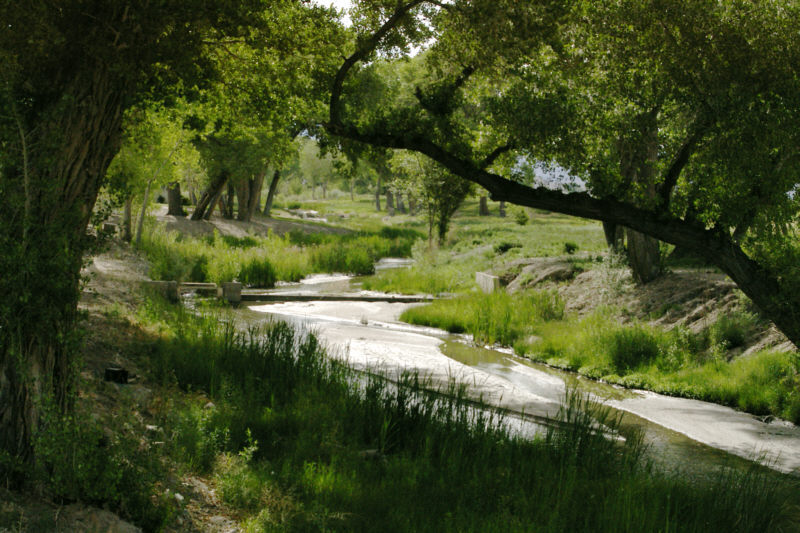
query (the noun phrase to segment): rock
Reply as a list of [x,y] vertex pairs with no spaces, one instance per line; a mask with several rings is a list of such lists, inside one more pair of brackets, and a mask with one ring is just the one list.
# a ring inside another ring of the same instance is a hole
[[476,282],[483,292],[488,293],[492,293],[500,288],[500,284],[499,277],[489,274],[482,272],[476,272],[475,276],[476,278]]
[[241,302],[242,298],[241,294],[242,290],[242,284],[238,282],[224,282],[221,284],[222,294],[222,298],[228,302],[232,304],[237,304]]
[[515,292],[519,290],[535,286],[546,281],[565,281],[573,278],[577,272],[574,266],[570,262],[559,260],[548,260],[530,264],[522,268],[519,275],[511,282],[509,283],[507,288],[508,292]]
[[[91,507],[83,507],[76,504],[68,506],[63,516],[67,526],[60,530],[67,531],[79,531],[89,533],[141,533],[141,529],[121,519],[116,515],[108,511]],[[59,524],[63,523],[59,519]]]
[[134,384],[124,388],[120,388],[128,398],[129,398],[141,409],[146,409],[149,405],[153,395],[152,391],[148,388],[139,384]]

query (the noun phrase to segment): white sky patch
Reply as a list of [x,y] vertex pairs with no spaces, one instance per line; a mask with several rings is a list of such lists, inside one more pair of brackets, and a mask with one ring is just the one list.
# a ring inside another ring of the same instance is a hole
[[314,4],[326,7],[333,7],[340,11],[343,10],[345,11],[342,21],[346,26],[350,26],[352,22],[347,12],[353,5],[352,0],[312,0]]

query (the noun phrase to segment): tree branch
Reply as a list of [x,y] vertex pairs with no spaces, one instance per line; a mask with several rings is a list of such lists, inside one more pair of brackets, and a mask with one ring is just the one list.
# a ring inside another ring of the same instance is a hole
[[341,124],[341,95],[344,81],[351,70],[357,63],[365,59],[373,52],[380,42],[400,21],[406,14],[419,5],[425,2],[425,0],[414,0],[404,4],[399,4],[392,16],[352,54],[346,58],[337,72],[333,82],[329,106],[329,120],[331,124]]
[[676,185],[681,173],[687,164],[697,145],[704,135],[708,128],[708,124],[704,123],[694,128],[694,132],[687,138],[676,154],[664,177],[663,181],[658,193],[661,208],[667,210],[670,204],[672,191]]
[[489,167],[499,156],[515,148],[513,143],[510,142],[506,144],[496,148],[482,160],[479,166],[481,169],[485,169]]

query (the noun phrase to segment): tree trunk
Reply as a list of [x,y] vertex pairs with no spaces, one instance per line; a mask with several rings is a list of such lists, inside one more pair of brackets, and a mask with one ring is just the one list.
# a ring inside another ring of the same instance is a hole
[[123,211],[123,222],[122,226],[123,232],[122,236],[123,240],[127,242],[131,242],[132,238],[132,198],[130,195],[125,201]]
[[233,183],[229,179],[227,186],[227,194],[223,196],[220,205],[222,209],[222,214],[223,218],[230,220],[234,218],[234,210],[235,188]]
[[406,213],[406,209],[402,194],[398,194],[397,197],[397,210],[401,213],[405,214]]
[[221,171],[210,184],[197,203],[194,211],[191,216],[191,220],[200,220],[210,218],[211,214],[219,199],[220,194],[227,182],[229,175],[226,171]]
[[167,186],[168,204],[168,215],[183,217],[187,216],[182,205],[182,200],[180,184],[179,182],[173,182]]
[[253,178],[250,179],[248,183],[249,187],[249,201],[247,211],[247,221],[252,220],[253,216],[259,211],[262,191],[266,171],[262,171]]
[[273,174],[272,180],[271,180],[268,192],[266,203],[264,209],[264,215],[267,217],[271,217],[271,212],[281,175],[281,170],[276,169]]
[[394,199],[392,191],[387,188],[386,191],[386,202],[387,212],[390,216],[394,216],[395,212]]
[[506,217],[506,210],[505,201],[501,200],[499,206],[499,216],[502,218]]
[[355,181],[352,177],[349,181],[349,187],[350,197],[351,201],[354,201],[354,181]]
[[148,204],[150,193],[151,186],[153,179],[147,182],[146,188],[143,196],[142,207],[138,219],[135,243],[137,247],[140,245],[142,236],[144,221]]
[[382,186],[382,181],[381,176],[382,175],[378,174],[377,183],[375,191],[375,201],[376,211],[381,211],[381,203],[380,198]]
[[606,241],[609,248],[618,252],[623,250],[624,246],[624,228],[614,223],[603,221],[602,224]]
[[[28,111],[19,118],[19,129],[24,132],[26,150],[3,137],[3,163],[0,169],[3,192],[0,198],[0,292],[4,303],[0,307],[0,454],[26,462],[32,459],[32,436],[38,431],[46,431],[42,410],[51,409],[56,416],[72,408],[78,368],[75,364],[79,338],[75,328],[78,319],[77,306],[80,295],[80,270],[87,241],[86,230],[96,198],[110,161],[119,149],[123,104],[129,95],[125,81],[118,78],[119,72],[97,63],[93,57],[69,64],[59,76],[51,77],[46,99],[26,90],[17,92],[14,80],[5,80],[0,102],[5,116],[8,102],[30,101]],[[22,480],[6,478],[4,484]]]
[[250,187],[249,180],[245,179],[238,179],[234,187],[235,193],[237,200],[237,208],[236,219],[242,221],[249,221],[250,193]]
[[481,195],[479,201],[479,216],[489,216],[488,201],[488,200],[487,196],[483,195]]
[[628,228],[627,231],[628,253],[628,257],[634,279],[638,284],[646,284],[660,276],[662,269],[659,246],[659,241],[644,234]]

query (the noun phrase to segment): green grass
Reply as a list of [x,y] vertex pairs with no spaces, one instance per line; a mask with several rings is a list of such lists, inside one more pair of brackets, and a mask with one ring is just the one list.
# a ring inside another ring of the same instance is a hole
[[[464,388],[452,385],[446,395],[430,394],[417,376],[404,376],[396,387],[377,377],[357,373],[327,357],[315,338],[276,321],[242,331],[212,310],[200,317],[153,301],[140,315],[143,321],[160,327],[160,341],[149,349],[154,377],[187,391],[183,401],[173,401],[161,415],[161,423],[171,438],[167,451],[188,467],[212,475],[222,501],[243,519],[245,531],[766,531],[790,524],[789,489],[779,479],[754,466],[749,472],[722,471],[718,479],[689,481],[652,471],[643,458],[641,441],[633,435],[623,442],[607,439],[593,429],[597,418],[613,429],[619,424],[605,409],[572,394],[560,416],[568,424],[531,442],[510,435],[490,411],[474,411],[464,399]],[[206,399],[192,400],[198,391],[211,398],[215,407],[201,408]]]
[[446,243],[442,248],[430,251],[426,242],[421,241],[415,246],[413,256],[416,262],[411,268],[400,271],[385,271],[363,282],[366,289],[390,292],[439,294],[466,292],[475,287],[475,271],[489,271],[517,258],[565,255],[567,249],[592,254],[599,254],[606,249],[601,224],[572,217],[529,210],[529,223],[522,225],[516,223],[513,217],[500,218],[496,216],[484,217],[477,216],[477,202],[469,200],[454,216]]
[[292,232],[282,237],[271,234],[265,237],[250,236],[242,238],[215,235],[198,239],[164,231],[160,226],[149,227],[142,240],[141,249],[151,263],[150,276],[154,279],[206,282],[240,281],[248,285],[259,287],[272,287],[277,280],[297,281],[309,274],[319,272],[343,272],[363,275],[374,273],[374,262],[383,257],[397,256],[404,257],[411,255],[412,243],[421,236],[416,231],[386,228],[373,233],[357,232],[342,234]]
[[409,308],[399,317],[408,323],[434,326],[453,333],[470,333],[480,342],[510,345],[526,335],[532,322],[559,319],[564,315],[564,303],[555,291],[542,291],[540,292],[524,292],[511,295],[504,292],[497,292],[490,294],[476,293],[445,300],[440,300],[425,306]]
[[480,342],[496,342],[513,347],[518,354],[590,377],[630,387],[643,388],[666,394],[705,400],[727,405],[760,415],[773,414],[800,424],[800,361],[797,354],[766,351],[728,361],[725,354],[728,349],[738,347],[757,324],[757,317],[745,311],[721,316],[704,330],[695,334],[679,326],[669,331],[637,322],[619,323],[610,309],[602,309],[582,318],[564,316],[563,305],[555,291],[528,291],[509,295],[502,292],[489,295],[475,293],[406,310],[401,319],[410,323],[438,327],[454,333],[470,333]]

